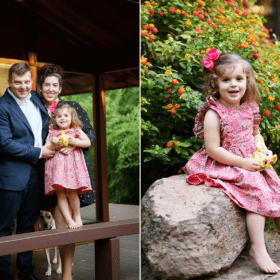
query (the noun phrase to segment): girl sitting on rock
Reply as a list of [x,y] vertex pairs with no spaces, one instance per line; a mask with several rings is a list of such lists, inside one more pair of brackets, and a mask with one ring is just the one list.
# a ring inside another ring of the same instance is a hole
[[238,205],[247,210],[246,221],[251,243],[250,255],[265,273],[277,273],[280,269],[271,259],[266,250],[264,239],[264,226],[266,217],[275,219],[276,226],[280,229],[280,180],[273,168],[259,172],[260,163],[249,156],[257,150],[256,144],[261,145],[267,149],[259,130],[259,125],[261,121],[258,104],[260,100],[260,95],[250,63],[233,53],[221,54],[216,48],[207,52],[209,57],[203,60],[204,65],[205,91],[207,102],[200,110],[196,117],[194,130],[196,137],[204,138],[205,146],[193,155],[184,168],[187,175],[187,182],[196,185],[202,183],[210,187],[218,187]]

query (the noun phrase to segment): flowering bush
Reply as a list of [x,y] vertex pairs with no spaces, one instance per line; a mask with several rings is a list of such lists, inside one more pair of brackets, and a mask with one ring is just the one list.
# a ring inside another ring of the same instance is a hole
[[[262,96],[260,107],[263,120],[260,126],[261,132],[269,149],[279,156],[280,130],[279,120],[280,102],[279,90],[280,58],[280,45],[272,37],[264,26],[262,17],[251,13],[250,6],[256,1],[236,1],[232,0],[224,1],[219,0],[191,1],[176,0],[176,1],[161,0],[157,2],[144,2],[141,6],[141,47],[142,51],[141,64],[141,90],[142,98],[141,102],[142,114],[142,183],[144,190],[156,179],[176,174],[192,155],[196,151],[202,146],[203,141],[194,137],[193,130],[194,118],[205,100],[201,93],[203,82],[203,67],[202,60],[208,57],[206,53],[214,47],[222,52],[235,52],[251,63],[255,72],[255,77]],[[279,161],[275,166],[278,172],[280,167]]]

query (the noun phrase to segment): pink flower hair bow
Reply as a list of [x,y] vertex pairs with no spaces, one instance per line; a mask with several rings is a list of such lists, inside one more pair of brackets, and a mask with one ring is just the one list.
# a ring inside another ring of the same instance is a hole
[[50,108],[50,112],[53,113],[54,113],[56,107],[58,103],[59,102],[54,101],[52,104],[52,106]]
[[214,48],[210,50],[207,53],[209,57],[208,58],[204,58],[202,62],[203,62],[205,68],[206,68],[210,71],[212,72],[214,67],[214,61],[218,59],[220,55],[220,51]]

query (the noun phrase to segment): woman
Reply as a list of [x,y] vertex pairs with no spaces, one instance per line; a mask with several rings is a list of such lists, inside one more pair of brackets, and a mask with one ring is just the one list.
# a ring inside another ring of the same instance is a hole
[[[53,111],[57,104],[61,102],[65,102],[59,99],[59,95],[62,89],[62,80],[63,72],[55,65],[47,65],[42,67],[40,73],[39,88],[41,95],[41,97],[49,114]],[[75,244],[67,244],[69,245],[60,246],[60,253],[62,261],[62,269],[63,271],[62,280],[72,280],[72,266],[75,248]],[[68,227],[60,210],[57,204],[56,195],[45,198],[43,210],[51,211],[54,215],[57,228],[66,228]],[[89,138],[92,145],[95,139],[95,134],[86,112],[83,109],[77,102],[67,102],[69,104],[75,108],[79,117],[83,123],[83,129],[82,129]],[[84,194],[79,196],[80,200],[80,208],[91,204],[95,202],[95,195],[92,174],[88,157],[86,153],[88,149],[82,149],[83,151],[93,191],[90,193]],[[65,154],[71,153],[76,147],[67,146],[62,148],[60,151]]]

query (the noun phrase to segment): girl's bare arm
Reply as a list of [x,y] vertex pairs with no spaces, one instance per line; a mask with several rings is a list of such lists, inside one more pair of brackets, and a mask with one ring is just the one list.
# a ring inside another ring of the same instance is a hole
[[79,138],[75,138],[71,137],[69,139],[69,144],[76,147],[82,148],[86,148],[91,146],[91,144],[90,140],[86,134],[81,130],[80,129],[80,134]]
[[261,144],[263,146],[267,149],[267,148],[265,144],[264,140],[260,133],[259,128],[257,131],[253,133],[254,139],[257,145],[258,143]]

